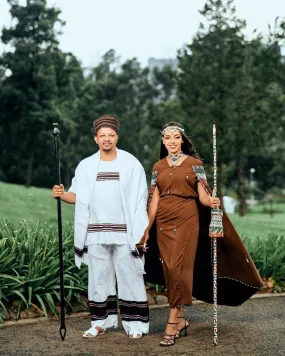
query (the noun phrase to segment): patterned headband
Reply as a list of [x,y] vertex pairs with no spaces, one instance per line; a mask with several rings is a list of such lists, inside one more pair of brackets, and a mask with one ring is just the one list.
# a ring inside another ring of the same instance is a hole
[[163,135],[165,134],[166,130],[174,131],[177,130],[184,133],[185,132],[184,128],[178,127],[180,126],[168,126],[160,133]]
[[116,116],[107,115],[103,115],[96,119],[93,123],[92,129],[91,129],[93,136],[95,136],[101,127],[108,127],[112,129],[119,135],[119,128],[120,126],[119,121]]

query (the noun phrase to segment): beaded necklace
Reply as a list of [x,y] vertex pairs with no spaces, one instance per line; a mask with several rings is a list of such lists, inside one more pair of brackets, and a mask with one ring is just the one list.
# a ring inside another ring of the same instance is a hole
[[175,165],[176,165],[176,164],[181,156],[183,155],[183,154],[182,150],[180,153],[174,155],[168,154],[168,157],[172,164]]

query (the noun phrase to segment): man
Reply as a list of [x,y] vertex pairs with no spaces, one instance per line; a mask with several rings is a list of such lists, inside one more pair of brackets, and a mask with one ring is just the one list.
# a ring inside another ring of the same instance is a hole
[[[99,147],[99,151],[93,155],[81,161],[76,169],[72,184],[68,192],[64,192],[64,186],[53,186],[53,198],[59,197],[64,201],[75,205],[75,234],[74,238],[75,250],[75,262],[79,269],[82,261],[88,265],[88,295],[91,318],[91,328],[82,335],[86,338],[91,338],[104,333],[105,329],[118,326],[117,305],[117,293],[119,303],[120,315],[124,329],[130,338],[136,339],[149,332],[149,312],[145,287],[143,278],[144,268],[136,246],[141,239],[148,224],[148,218],[146,209],[147,195],[147,186],[145,172],[139,161],[132,155],[116,147],[119,135],[119,120],[114,116],[101,116],[93,122],[92,132],[96,143]],[[116,279],[118,291],[116,294]]]

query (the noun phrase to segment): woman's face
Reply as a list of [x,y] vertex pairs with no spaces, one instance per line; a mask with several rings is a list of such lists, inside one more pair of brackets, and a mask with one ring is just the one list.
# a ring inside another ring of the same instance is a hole
[[181,133],[177,129],[173,131],[169,130],[166,130],[162,139],[163,143],[165,146],[168,152],[168,154],[174,155],[180,153],[183,141]]

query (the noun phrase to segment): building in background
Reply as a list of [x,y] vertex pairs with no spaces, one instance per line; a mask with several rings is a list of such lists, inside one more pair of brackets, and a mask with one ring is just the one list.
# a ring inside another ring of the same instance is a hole
[[[157,59],[152,57],[148,59],[149,77],[149,79],[152,83],[156,85],[157,90],[162,90],[162,84],[157,84],[155,78],[155,72],[157,71],[161,71],[166,67],[170,67],[173,71],[177,71],[178,69],[178,62],[177,58],[159,59]],[[159,102],[163,100],[163,95],[161,95],[154,99],[155,102]],[[176,90],[173,90],[173,91],[170,96],[171,99],[174,99],[176,96]]]
[[178,67],[178,61],[176,58],[164,59],[156,59],[152,57],[148,59],[148,66],[151,72],[155,68],[156,68],[160,70],[167,66],[169,66],[174,69],[177,69]]

